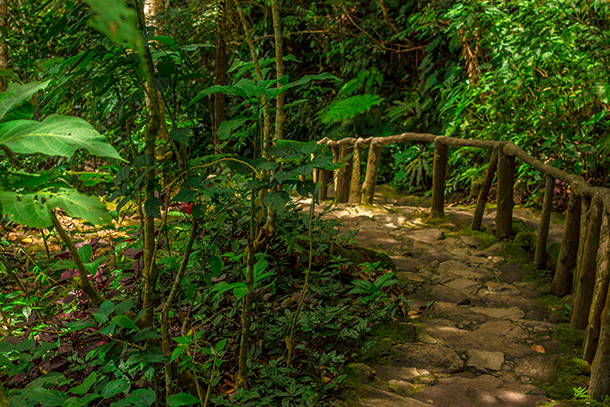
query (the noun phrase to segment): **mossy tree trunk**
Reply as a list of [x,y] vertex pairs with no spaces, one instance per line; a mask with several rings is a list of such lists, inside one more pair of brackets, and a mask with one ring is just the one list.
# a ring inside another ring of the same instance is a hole
[[448,146],[439,141],[435,141],[435,148],[433,170],[432,204],[431,209],[431,216],[438,218],[444,216],[444,206],[445,194],[444,196],[448,156]]
[[610,395],[610,369],[610,296],[607,292],[606,297],[605,305],[600,318],[600,332],[598,344],[594,359],[591,368],[591,372],[589,386],[589,396],[596,400],[600,401],[605,397]]
[[597,253],[599,245],[603,206],[600,197],[596,194],[592,200],[588,214],[587,230],[584,245],[581,252],[581,259],[577,273],[575,292],[571,321],[571,329],[585,330],[588,322],[595,282]]
[[576,264],[579,242],[581,214],[581,196],[573,192],[569,198],[567,214],[565,222],[558,261],[551,286],[551,293],[556,296],[562,297],[571,293],[573,270]]

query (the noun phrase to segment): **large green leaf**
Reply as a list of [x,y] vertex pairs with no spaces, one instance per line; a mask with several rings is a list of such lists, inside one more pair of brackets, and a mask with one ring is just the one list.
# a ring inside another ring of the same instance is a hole
[[9,113],[13,110],[17,108],[20,104],[29,99],[38,91],[44,89],[49,85],[49,81],[44,82],[33,82],[21,85],[14,83],[10,85],[7,90],[7,97],[0,102],[0,123],[11,120]]
[[82,148],[97,156],[121,159],[117,151],[109,144],[105,138],[95,130],[93,126],[81,118],[69,116],[50,115],[41,122],[30,120],[16,120],[0,124],[0,144],[5,145],[14,152],[26,154],[40,153],[68,157],[72,156],[77,149]]
[[135,24],[136,18],[136,12],[127,7],[124,0],[86,0],[86,2],[96,14],[91,25],[104,34],[111,40],[121,47],[135,50],[140,54],[142,50],[142,41]]
[[60,189],[56,191],[39,191],[35,193],[21,194],[9,191],[0,191],[0,203],[2,207],[2,212],[13,221],[30,227],[43,228],[48,228],[53,224],[50,209],[55,208],[62,208],[71,216],[80,218],[95,224],[106,224],[110,222],[111,218],[103,203],[96,198],[81,194],[74,190]]

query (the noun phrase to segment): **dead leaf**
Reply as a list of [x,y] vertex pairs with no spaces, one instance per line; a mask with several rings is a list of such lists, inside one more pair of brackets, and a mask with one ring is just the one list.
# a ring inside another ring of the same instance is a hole
[[543,346],[539,345],[534,345],[531,347],[535,352],[540,353],[546,353],[545,348]]

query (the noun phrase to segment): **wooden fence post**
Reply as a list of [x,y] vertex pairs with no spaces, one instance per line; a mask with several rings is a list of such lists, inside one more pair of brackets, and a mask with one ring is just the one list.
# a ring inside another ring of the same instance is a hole
[[339,169],[338,176],[336,196],[336,203],[344,203],[348,202],[349,196],[349,191],[351,175],[351,158],[346,161],[346,157],[350,154],[353,147],[349,146],[341,145],[339,155],[339,162],[346,164]]
[[362,189],[362,196],[361,205],[372,205],[374,194],[380,156],[382,145],[373,141],[370,146],[368,156],[366,174]]
[[571,291],[572,287],[572,282],[573,270],[576,265],[579,243],[581,216],[581,196],[572,190],[569,200],[567,213],[562,238],[558,261],[551,286],[551,293],[556,296],[561,297],[568,295]]
[[318,180],[319,188],[319,198],[320,202],[322,202],[326,200],[328,196],[328,184],[330,176],[330,171],[320,169],[319,172],[319,182]]
[[606,301],[606,296],[608,291],[610,276],[610,215],[603,210],[599,247],[597,255],[597,271],[595,281],[594,290],[587,329],[585,335],[583,359],[591,364],[594,358],[598,343],[601,326],[601,317]]
[[498,162],[498,183],[497,187],[498,191],[496,221],[497,230],[496,234],[498,239],[505,239],[511,237],[513,233],[512,226],[512,215],[514,204],[513,196],[515,165],[515,158],[500,151]]
[[354,146],[354,152],[352,160],[352,171],[350,185],[349,203],[353,204],[357,204],[361,202],[361,196],[362,188],[360,180],[361,178],[361,173],[360,158],[362,150],[362,145],[358,142],[363,139],[359,138],[356,142]]
[[444,216],[444,196],[446,175],[448,156],[448,146],[444,144],[438,139],[434,141],[435,147],[433,170],[433,182],[431,212],[431,217],[439,218]]
[[548,174],[546,178],[545,191],[543,200],[542,211],[537,236],[536,246],[534,259],[535,269],[544,269],[546,262],[546,250],[548,234],[553,203],[553,198],[555,179]]
[[610,376],[608,373],[610,370],[610,295],[607,294],[604,309],[601,316],[600,326],[601,326],[597,349],[591,367],[590,378],[588,392],[589,396],[595,400],[601,401],[606,396],[610,395]]
[[[332,172],[333,179],[332,184],[334,189],[335,195],[335,199],[334,203],[337,203],[337,197],[338,187],[339,183],[340,169],[334,169]],[[333,156],[333,162],[336,166],[340,161],[339,155],[340,153],[340,146],[333,146],[335,147],[331,147],[331,149]]]
[[481,229],[482,221],[488,196],[495,174],[497,165],[500,146],[496,146],[493,150],[491,158],[488,167],[486,177],[481,187],[471,227],[471,230],[475,230],[477,231]]
[[588,216],[586,238],[581,253],[582,258],[579,262],[576,280],[577,284],[573,302],[571,322],[570,325],[571,329],[584,330],[588,322],[595,282],[597,252],[599,244],[601,223],[602,219],[601,215],[603,210],[601,199],[598,194],[595,194],[591,202],[590,208]]

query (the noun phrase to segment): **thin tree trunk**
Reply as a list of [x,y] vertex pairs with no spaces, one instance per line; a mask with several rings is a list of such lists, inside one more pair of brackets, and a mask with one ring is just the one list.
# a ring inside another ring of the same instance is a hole
[[[273,24],[275,46],[276,68],[276,74],[278,79],[284,76],[283,49],[283,43],[279,7],[278,0],[271,0],[271,5]],[[284,109],[285,101],[285,92],[281,92],[277,97],[276,124],[274,140],[280,140],[284,138],[284,130],[286,117]],[[284,85],[278,84],[278,88],[280,88]]]
[[[218,32],[217,35],[216,45],[215,72],[215,85],[222,86],[226,85],[226,75],[228,67],[228,60],[226,50],[226,45],[222,33]],[[226,98],[224,92],[218,92],[214,94],[214,118],[213,135],[212,133],[214,149],[218,152],[219,145],[218,130],[221,124],[225,119],[225,102]],[[223,1],[223,6],[227,1]]]
[[558,262],[556,268],[551,287],[551,293],[556,296],[562,297],[569,294],[572,288],[572,282],[573,270],[576,265],[577,256],[579,244],[581,213],[581,197],[573,191],[569,198],[567,214],[565,222]]
[[577,277],[577,285],[573,305],[573,311],[571,321],[571,329],[585,330],[588,322],[594,288],[596,271],[596,262],[600,236],[600,231],[602,219],[601,215],[603,209],[601,199],[597,193],[592,199],[588,216],[586,239],[581,253],[582,257],[579,267]]
[[599,247],[597,255],[597,271],[595,281],[595,285],[588,325],[585,338],[584,345],[583,359],[590,363],[593,361],[598,343],[601,324],[601,317],[606,301],[606,296],[608,291],[610,275],[610,215],[604,212],[602,222]]
[[[0,70],[4,70],[8,69],[9,65],[9,60],[8,47],[2,35],[0,38]],[[0,0],[0,30],[6,29],[8,23],[7,19],[8,15],[8,0]],[[6,85],[4,77],[0,77],[0,93],[6,92]]]

